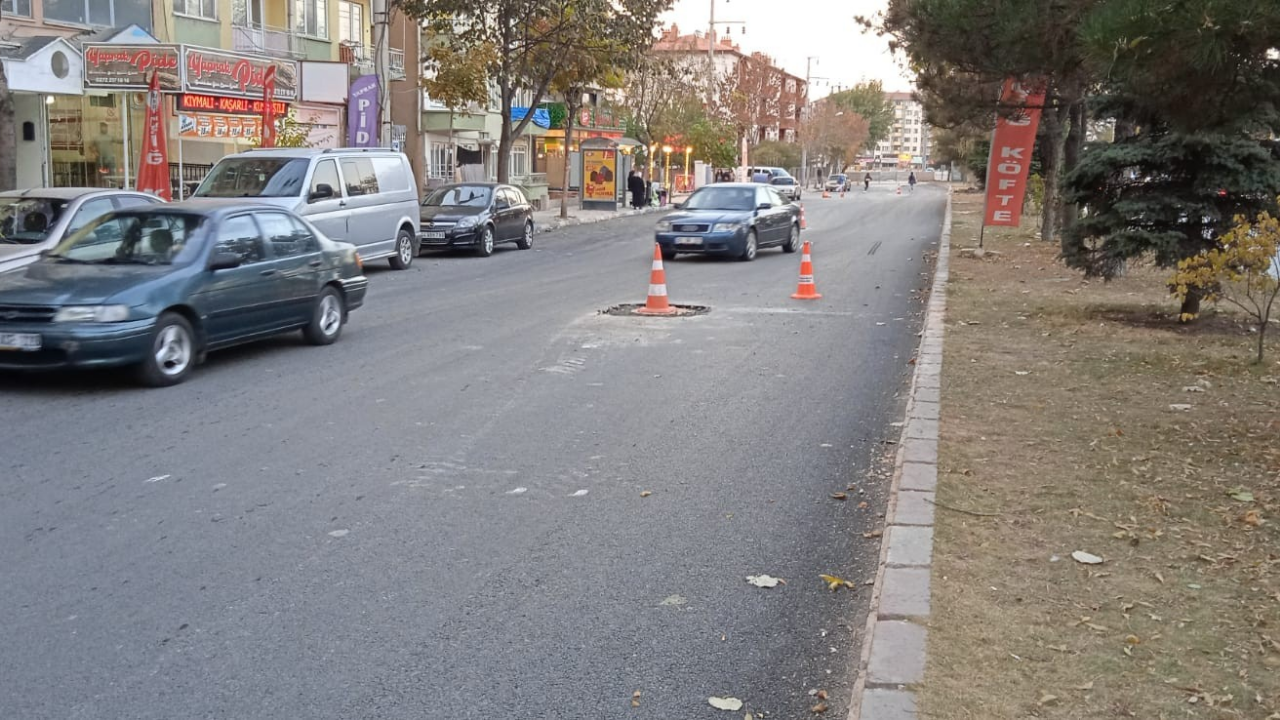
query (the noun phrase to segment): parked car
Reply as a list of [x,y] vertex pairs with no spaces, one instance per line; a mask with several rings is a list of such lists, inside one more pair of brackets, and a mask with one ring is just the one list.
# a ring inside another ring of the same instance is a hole
[[12,271],[30,264],[39,259],[40,254],[52,248],[68,235],[108,212],[129,207],[148,206],[162,202],[160,198],[140,192],[98,188],[42,188],[0,192],[0,273]]
[[481,257],[492,255],[495,244],[511,242],[521,249],[532,248],[534,231],[533,209],[522,190],[513,186],[494,183],[460,183],[441,186],[429,194],[423,203],[420,212],[420,246],[452,249],[471,248]]
[[752,183],[720,183],[697,189],[678,210],[658,222],[655,234],[664,259],[673,259],[680,253],[731,255],[745,261],[754,260],[759,248],[778,245],[787,253],[795,252],[799,247],[800,206],[785,201],[772,186]]
[[831,174],[827,180],[825,186],[825,190],[829,192],[845,192],[849,189],[849,179],[847,175],[842,173]]
[[770,184],[783,198],[791,202],[795,202],[801,200],[801,187],[797,180],[793,177],[776,177],[772,179]]
[[319,149],[269,149],[258,149],[224,157],[213,168],[192,197],[201,198],[231,198],[264,203],[287,209],[310,221],[329,238],[354,244],[366,260],[388,258],[393,269],[407,269],[418,252],[419,198],[414,177],[406,155],[386,149],[341,148]]
[[791,177],[790,173],[784,168],[773,166],[758,166],[749,168],[747,175],[748,179],[759,173],[767,174],[771,179],[782,177]]
[[0,369],[21,370],[133,365],[142,383],[160,387],[181,382],[208,351],[300,328],[306,341],[320,346],[337,341],[350,311],[362,305],[368,284],[355,246],[333,241],[290,211],[258,205],[234,205],[199,200],[113,212],[72,234],[38,262],[0,278]]

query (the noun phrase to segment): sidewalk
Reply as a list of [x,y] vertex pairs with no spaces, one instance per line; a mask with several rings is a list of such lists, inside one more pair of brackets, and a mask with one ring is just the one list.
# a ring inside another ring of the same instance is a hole
[[669,212],[673,210],[672,203],[683,201],[688,195],[678,195],[672,197],[667,206],[642,208],[638,210],[626,207],[616,211],[598,210],[581,210],[578,199],[570,199],[569,204],[569,218],[560,219],[560,201],[556,199],[551,200],[551,205],[547,210],[534,211],[533,216],[536,230],[544,233],[567,227],[590,224],[631,216]]

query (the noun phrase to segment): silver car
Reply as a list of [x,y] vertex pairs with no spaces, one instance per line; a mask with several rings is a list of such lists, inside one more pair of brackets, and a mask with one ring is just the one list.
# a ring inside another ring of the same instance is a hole
[[98,188],[39,188],[0,192],[0,273],[12,271],[36,262],[44,251],[51,249],[67,236],[99,217],[115,210],[164,202],[160,198],[139,192]]
[[222,198],[229,202],[258,202],[285,208],[309,220],[329,238],[356,245],[363,260],[387,258],[394,269],[406,269],[419,251],[419,195],[408,159],[403,153],[379,148],[288,149],[272,148],[253,150],[224,157],[211,170],[192,198]]
[[788,176],[786,177],[775,177],[770,181],[770,185],[785,199],[789,202],[798,202],[801,198],[801,186],[794,177]]

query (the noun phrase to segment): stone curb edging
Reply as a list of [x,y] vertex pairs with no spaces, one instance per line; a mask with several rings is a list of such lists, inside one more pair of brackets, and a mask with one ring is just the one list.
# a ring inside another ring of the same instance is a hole
[[927,619],[930,615],[934,506],[937,479],[939,398],[953,202],[949,193],[940,240],[938,256],[893,475],[885,529],[848,720],[917,720],[916,693],[908,687],[923,682],[926,662]]
[[648,207],[641,209],[624,209],[603,216],[582,218],[572,216],[566,219],[556,218],[544,223],[538,223],[535,217],[535,224],[539,233],[548,233],[562,228],[593,224],[621,218],[655,213],[674,210],[670,205],[662,207]]

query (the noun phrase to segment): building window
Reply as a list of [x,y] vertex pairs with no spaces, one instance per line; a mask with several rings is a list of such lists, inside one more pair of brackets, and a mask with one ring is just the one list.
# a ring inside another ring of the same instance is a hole
[[365,45],[364,39],[365,35],[364,30],[363,5],[343,0],[340,4],[339,17],[339,40],[343,42],[362,46]]
[[216,0],[174,0],[174,11],[176,14],[189,16],[212,20],[217,20],[216,5]]
[[0,0],[0,15],[13,16],[31,17],[31,0]]
[[294,0],[294,18],[296,31],[300,34],[324,39],[328,39],[327,12],[327,0]]
[[431,147],[431,153],[428,173],[430,178],[452,181],[454,173],[453,160],[453,149],[450,144],[432,142]]
[[151,0],[44,0],[44,17],[48,21],[86,26],[109,27],[122,27],[132,24],[136,24],[149,31],[151,27]]
[[510,158],[510,163],[509,174],[514,178],[521,178],[526,176],[528,172],[528,151],[527,144],[523,143],[513,145]]

